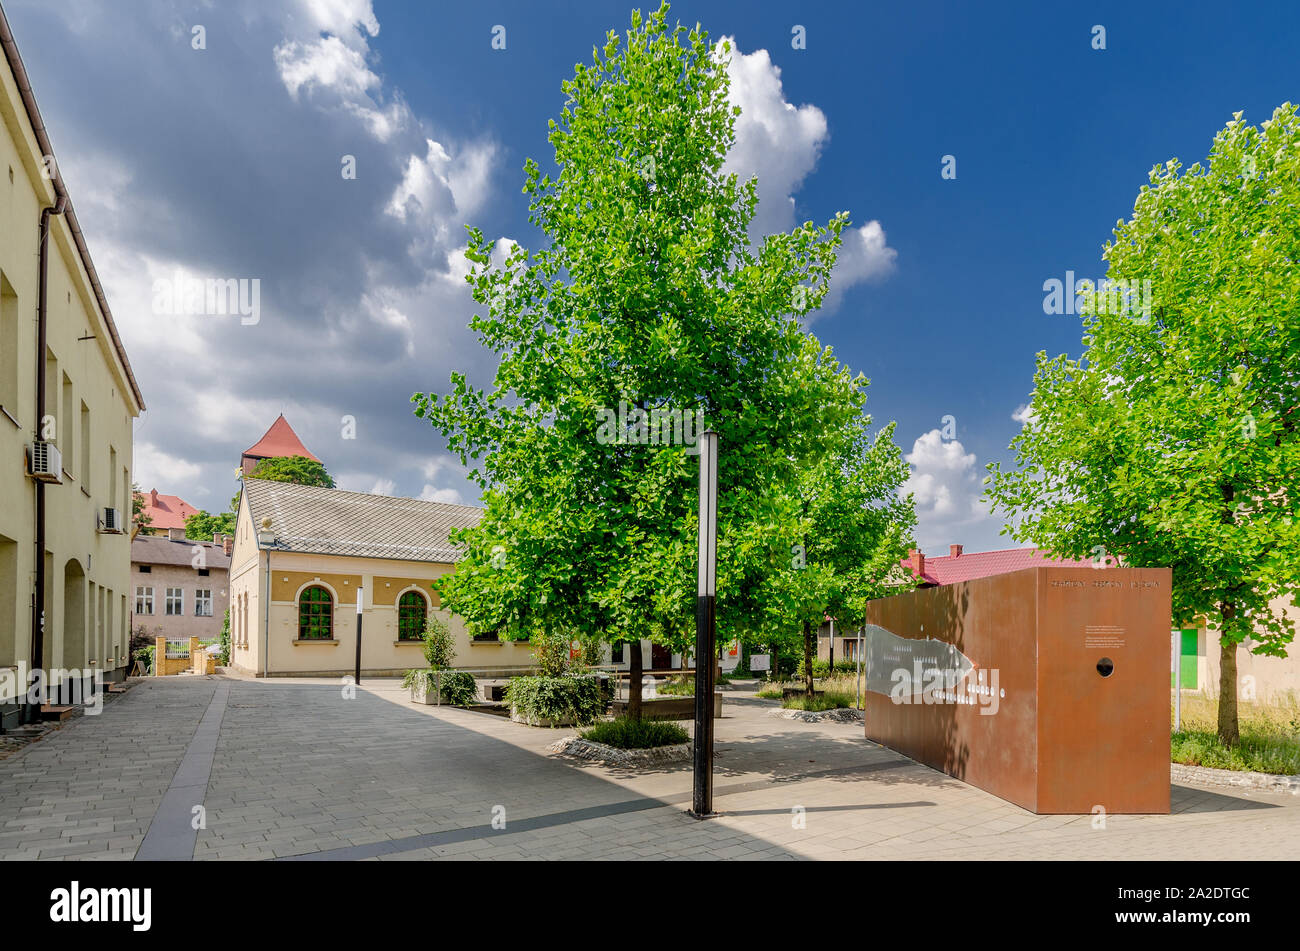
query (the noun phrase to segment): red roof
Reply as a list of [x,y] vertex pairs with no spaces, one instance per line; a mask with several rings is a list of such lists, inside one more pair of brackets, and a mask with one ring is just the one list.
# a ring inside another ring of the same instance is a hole
[[177,496],[159,494],[155,488],[148,493],[143,493],[144,511],[151,519],[149,530],[164,530],[172,528],[184,528],[186,518],[200,511]]
[[[917,583],[940,585],[946,585],[1019,570],[1031,567],[1066,567],[1087,566],[1089,562],[1070,559],[1053,559],[1043,550],[1033,548],[1023,548],[986,552],[968,553],[952,556],[925,557],[923,573]],[[905,569],[911,566],[911,559],[904,559],[900,562]]]
[[281,414],[260,440],[244,452],[244,456],[258,459],[302,456],[317,462],[321,461],[304,446],[282,414]]

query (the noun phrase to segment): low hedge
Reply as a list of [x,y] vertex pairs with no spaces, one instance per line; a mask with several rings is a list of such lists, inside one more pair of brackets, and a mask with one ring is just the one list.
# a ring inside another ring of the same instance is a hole
[[602,694],[600,680],[592,675],[569,675],[557,677],[523,676],[512,678],[505,692],[506,701],[517,715],[530,723],[548,720],[570,720],[579,724],[592,723],[605,712],[605,699]]
[[690,736],[683,728],[670,721],[648,720],[631,720],[625,717],[620,717],[611,721],[603,722],[579,733],[583,739],[621,749],[647,749],[690,742]]

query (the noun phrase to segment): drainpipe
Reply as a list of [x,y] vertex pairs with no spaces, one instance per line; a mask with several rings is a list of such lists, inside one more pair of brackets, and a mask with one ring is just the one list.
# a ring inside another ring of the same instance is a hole
[[[60,195],[55,205],[43,208],[41,212],[38,242],[38,294],[37,317],[38,322],[35,438],[41,438],[47,408],[46,403],[47,300],[48,242],[51,215],[62,215],[66,207],[66,197]],[[33,673],[44,669],[44,643],[46,574],[45,569],[46,523],[45,482],[35,480],[35,603],[32,618],[32,642],[30,654]],[[36,710],[28,709],[28,717],[33,720],[39,718],[39,705],[45,701],[43,686]]]
[[266,579],[264,587],[264,624],[261,641],[261,650],[263,662],[263,679],[269,678],[269,617],[271,582],[270,549],[266,553]]

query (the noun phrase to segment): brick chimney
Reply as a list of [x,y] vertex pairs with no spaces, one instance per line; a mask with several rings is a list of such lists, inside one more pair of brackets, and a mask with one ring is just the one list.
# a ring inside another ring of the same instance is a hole
[[158,503],[158,494],[156,488],[152,488],[149,494],[150,498],[150,503],[152,507],[157,507]]
[[175,542],[182,542],[186,540],[185,529],[183,528],[170,528],[167,530],[169,540]]
[[231,555],[233,548],[233,536],[225,533],[222,537],[221,545],[224,555],[228,557]]
[[910,566],[913,573],[919,578],[924,576],[925,555],[918,549],[909,549],[909,556]]
[[964,547],[960,544],[950,544],[950,557],[955,558],[961,556]]

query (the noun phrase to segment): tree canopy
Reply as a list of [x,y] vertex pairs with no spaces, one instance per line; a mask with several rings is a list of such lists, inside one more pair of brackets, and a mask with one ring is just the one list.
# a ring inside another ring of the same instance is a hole
[[455,373],[450,394],[414,393],[415,413],[439,430],[482,488],[486,510],[481,523],[456,535],[466,554],[441,587],[444,602],[476,631],[493,630],[508,638],[557,632],[618,642],[648,638],[679,650],[688,647],[694,630],[698,435],[706,426],[720,433],[718,625],[728,635],[752,636],[764,626],[763,581],[790,561],[788,514],[800,475],[843,445],[843,433],[862,423],[865,378],[853,374],[801,326],[800,318],[820,307],[848,215],[750,243],[746,232],[757,203],[756,182],[723,172],[738,111],[727,99],[726,44],[715,47],[701,28],[668,27],[666,4],[646,19],[636,12],[624,38],[613,32],[562,88],[568,100],[550,127],[555,177],[530,158],[524,168],[531,220],[547,239],[538,250],[489,241],[470,228],[467,254],[474,299],[484,309],[469,325],[498,360],[494,383],[484,391]]
[[1250,636],[1254,653],[1283,656],[1293,636],[1293,623],[1273,604],[1295,591],[1300,550],[1300,436],[1297,432],[1300,370],[1300,125],[1295,105],[1285,104],[1257,129],[1236,115],[1215,137],[1207,163],[1184,168],[1176,159],[1153,169],[1128,221],[1119,221],[1104,254],[1112,287],[1122,282],[1127,294],[1097,287],[1084,296],[1084,352],[1079,360],[1039,353],[1028,423],[1012,444],[1018,459],[1015,471],[990,465],[990,499],[1015,520],[1010,534],[1076,558],[1121,554],[1129,565],[1173,567],[1173,624],[1184,625],[1203,618],[1220,633],[1222,649],[1219,731],[1224,742],[1237,742],[1235,647]]

